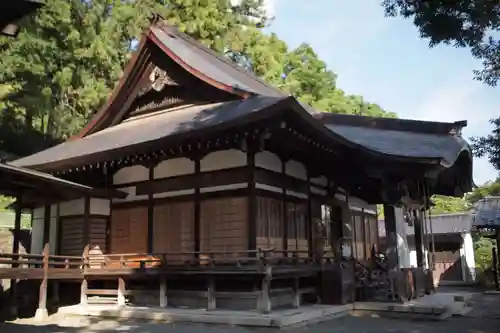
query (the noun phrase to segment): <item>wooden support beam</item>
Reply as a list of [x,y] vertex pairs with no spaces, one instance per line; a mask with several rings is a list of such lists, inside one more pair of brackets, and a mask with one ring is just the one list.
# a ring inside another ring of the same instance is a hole
[[50,239],[50,230],[51,210],[51,205],[45,205],[44,208],[44,216],[43,235],[43,242],[44,244],[49,243]]
[[[282,187],[282,194],[283,200],[282,204],[283,226],[283,250],[286,251],[288,250],[288,210],[286,196],[286,187]],[[283,158],[282,159],[281,171],[282,177],[286,177],[286,164]]]
[[167,291],[167,282],[165,278],[161,278],[160,281],[160,307],[163,308],[167,307],[168,306]]
[[[255,172],[255,165],[256,143],[255,139],[247,139],[247,157],[248,179],[248,188],[249,192],[248,199],[248,250],[257,250],[257,199],[256,195]],[[252,253],[251,256],[255,256],[255,253]]]
[[308,168],[307,170],[307,197],[308,195],[307,202],[307,215],[305,229],[306,235],[308,242],[308,247],[309,257],[312,258],[314,253],[314,240],[313,231],[314,226],[312,216],[312,208],[311,187],[312,183],[311,182],[310,170]]
[[213,276],[210,276],[208,280],[208,290],[207,297],[208,295],[207,306],[208,310],[215,310],[216,308],[216,291],[215,280]]
[[[151,192],[148,193],[147,222],[147,249],[148,253],[153,253],[154,228],[154,194]],[[149,180],[151,183],[154,179],[154,168],[153,164],[148,166],[149,176]]]
[[88,299],[87,295],[88,287],[88,282],[86,278],[85,277],[82,281],[81,287],[80,302],[81,305],[88,305]]
[[83,228],[84,232],[83,239],[83,243],[85,246],[90,245],[90,231],[91,227],[90,222],[90,198],[91,197],[87,196],[84,199],[84,226]]
[[118,278],[118,287],[117,302],[118,306],[125,306],[126,301],[125,298],[126,289],[125,280],[122,278]]
[[271,312],[272,308],[272,306],[270,296],[271,273],[271,267],[266,267],[266,273],[262,280],[261,285],[261,294],[259,300],[259,311],[266,314]]
[[294,294],[293,305],[295,308],[299,308],[301,303],[300,284],[300,279],[299,277],[295,277],[294,280]]
[[[17,254],[19,253],[20,241],[21,220],[22,214],[22,196],[18,195],[17,197],[15,211],[15,221],[13,233],[13,244],[12,253]],[[17,316],[17,279],[10,279],[10,293],[13,313],[14,311]],[[12,268],[16,268],[20,266],[16,264],[12,264]],[[18,256],[15,260],[19,260]]]
[[39,292],[39,303],[37,311],[36,309],[35,319],[39,320],[43,320],[48,318],[47,303],[48,276],[49,268],[49,260],[50,250],[49,243],[45,243],[43,254],[43,278],[40,285]]
[[[19,195],[16,200],[15,211],[15,221],[14,225],[13,242],[13,251],[11,251],[15,254],[19,254],[20,240],[21,222],[22,214],[22,197],[23,196]],[[18,265],[12,265],[12,267],[18,267]]]
[[[81,287],[80,304],[83,305],[87,305],[88,303],[87,290],[88,292],[88,282],[86,278],[84,277],[82,281]],[[84,273],[86,271],[88,267],[89,245],[86,245],[82,254],[84,265],[83,264],[83,269]]]
[[199,259],[199,254],[201,247],[200,248],[201,238],[201,203],[200,182],[201,164],[200,162],[201,158],[201,154],[198,152],[194,157],[193,162],[194,160],[194,168],[196,183],[194,195],[194,240],[195,242],[194,247],[195,255],[195,259]]

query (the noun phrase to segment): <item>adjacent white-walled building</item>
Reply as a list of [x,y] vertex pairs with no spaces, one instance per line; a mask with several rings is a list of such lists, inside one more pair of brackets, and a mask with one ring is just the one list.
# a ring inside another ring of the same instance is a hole
[[[471,232],[472,226],[472,215],[469,211],[464,213],[448,214],[431,216],[432,224],[428,218],[424,229],[428,232],[424,236],[424,242],[429,244],[426,248],[430,249],[424,254],[424,262],[429,258],[429,250],[431,253],[430,257],[432,258],[432,241],[434,241],[434,281],[436,285],[441,283],[452,282],[471,282],[475,281],[475,265],[473,241]],[[397,229],[399,253],[399,264],[401,268],[417,267],[417,257],[414,227],[401,218],[397,220]],[[381,238],[381,242],[383,245],[386,234],[384,225],[384,221],[379,221],[379,234]]]

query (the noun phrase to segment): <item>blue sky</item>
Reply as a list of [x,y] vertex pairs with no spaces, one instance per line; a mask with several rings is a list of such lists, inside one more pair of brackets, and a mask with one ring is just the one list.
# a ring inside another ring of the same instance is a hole
[[[385,18],[379,0],[267,0],[268,11],[276,18],[269,29],[294,48],[303,42],[311,44],[322,60],[328,64],[329,68],[338,74],[338,87],[350,94],[361,94],[366,100],[381,105],[384,109],[395,112],[402,118],[450,122],[460,120],[468,120],[468,125],[463,133],[466,138],[489,133],[491,129],[488,120],[498,114],[497,109],[500,104],[500,88],[492,88],[473,80],[472,70],[480,68],[481,64],[471,56],[468,50],[444,46],[429,49],[426,41],[419,38],[417,30],[411,21],[398,18]],[[497,173],[486,159],[476,159],[474,166],[474,179],[477,184],[496,179]]]

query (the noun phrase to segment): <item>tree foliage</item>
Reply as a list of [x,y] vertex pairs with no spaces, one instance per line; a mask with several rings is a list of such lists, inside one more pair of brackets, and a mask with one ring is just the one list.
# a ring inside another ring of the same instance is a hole
[[441,214],[458,213],[468,211],[470,207],[469,203],[463,198],[452,197],[446,196],[436,195],[431,198],[435,206],[431,208],[431,213],[436,215],[437,214]]
[[471,138],[472,148],[473,152],[476,157],[487,157],[489,162],[492,164],[497,171],[500,171],[500,117],[490,120],[490,122],[494,127],[491,133],[481,137],[475,137]]
[[457,47],[466,47],[470,49],[473,56],[481,60],[483,64],[483,69],[474,71],[475,78],[494,87],[500,78],[500,41],[498,37],[500,30],[500,2],[496,0],[462,0],[446,1],[442,0],[430,1],[402,0],[383,0],[382,5],[387,16],[401,16],[412,20],[415,25],[419,30],[421,37],[428,39],[431,47],[441,43],[453,45]]
[[500,179],[496,180],[485,184],[476,188],[470,193],[466,196],[466,199],[470,205],[473,205],[482,199],[488,196],[499,196],[500,194]]
[[265,35],[261,29],[269,20],[263,9],[263,0],[240,0],[236,5],[230,0],[145,0],[126,1],[105,0],[45,0],[46,5],[35,15],[23,21],[23,31],[16,40],[0,38],[0,49],[2,60],[0,67],[0,152],[18,156],[30,154],[67,138],[77,132],[104,102],[121,75],[131,53],[153,13],[158,13],[168,21],[209,47],[220,53],[230,52],[248,57],[253,71],[262,78],[318,109],[331,112],[394,117],[394,113],[387,113],[378,105],[366,102],[361,96],[349,96],[336,87],[336,76],[317,55],[309,45],[304,44],[292,50],[275,34]]

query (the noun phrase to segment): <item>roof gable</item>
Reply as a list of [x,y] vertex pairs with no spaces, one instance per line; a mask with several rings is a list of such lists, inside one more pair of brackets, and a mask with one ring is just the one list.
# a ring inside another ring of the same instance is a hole
[[[124,73],[107,101],[78,135],[71,139],[76,139],[84,137],[120,123],[132,113],[139,113],[146,110],[164,109],[170,105],[175,107],[184,102],[189,103],[228,101],[238,99],[243,99],[256,95],[271,97],[288,97],[284,93],[210,49],[202,45],[177,29],[163,23],[157,22],[150,27],[142,37],[138,47],[125,69]],[[183,86],[189,86],[189,89],[182,89]]]

